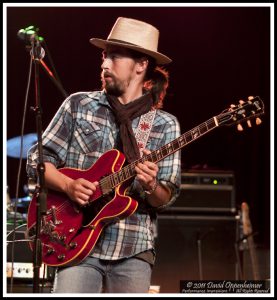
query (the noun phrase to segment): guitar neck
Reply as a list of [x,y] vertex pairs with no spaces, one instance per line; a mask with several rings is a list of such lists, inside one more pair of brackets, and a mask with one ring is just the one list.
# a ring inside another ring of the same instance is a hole
[[119,171],[109,175],[110,176],[105,177],[105,183],[100,181],[101,185],[105,184],[105,189],[110,190],[114,188],[120,184],[136,176],[135,167],[138,163],[142,163],[145,161],[149,161],[155,163],[160,161],[184,147],[188,144],[199,138],[209,132],[215,128],[219,125],[217,118],[213,117],[205,122],[183,134],[177,138],[158,149],[151,152],[150,154],[146,155],[124,167]]

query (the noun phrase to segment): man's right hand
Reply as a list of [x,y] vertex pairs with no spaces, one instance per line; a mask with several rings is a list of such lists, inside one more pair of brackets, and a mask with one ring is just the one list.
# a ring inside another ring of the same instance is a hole
[[96,182],[91,183],[91,182],[87,180],[82,178],[77,178],[79,179],[73,180],[73,179],[68,181],[66,185],[66,192],[70,199],[75,202],[81,206],[86,206],[89,202],[89,200],[92,195],[96,190],[96,189],[99,184],[100,183]]
[[75,180],[61,173],[57,169],[53,164],[49,162],[45,162],[46,169],[45,174],[45,178],[47,187],[57,191],[63,192],[67,194],[69,198],[80,206],[84,206],[88,204],[89,200],[92,195],[96,190],[96,189],[100,182],[95,182],[91,183],[91,182],[83,178],[75,179]]

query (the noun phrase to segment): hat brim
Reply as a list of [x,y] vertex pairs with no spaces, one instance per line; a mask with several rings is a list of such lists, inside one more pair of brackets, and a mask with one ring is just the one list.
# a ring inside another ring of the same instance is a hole
[[168,64],[173,61],[168,57],[158,52],[152,51],[141,47],[136,45],[126,43],[122,41],[117,41],[105,40],[96,38],[92,38],[88,41],[94,45],[102,49],[106,49],[107,45],[111,45],[123,47],[137,51],[146,54],[155,59],[157,64]]

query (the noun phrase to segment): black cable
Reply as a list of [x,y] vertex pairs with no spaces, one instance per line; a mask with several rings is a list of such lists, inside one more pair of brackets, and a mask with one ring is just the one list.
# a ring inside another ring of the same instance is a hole
[[[16,192],[15,203],[14,208],[13,233],[12,241],[15,241],[16,225],[17,208],[18,202],[19,194],[20,176],[22,168],[23,152],[23,138],[25,126],[28,98],[30,87],[31,78],[32,72],[32,58],[31,56],[30,62],[27,85],[24,103],[23,118],[22,117],[21,131],[20,152],[19,164],[16,183]],[[11,270],[11,274],[10,291],[12,294],[13,286],[13,277],[14,257],[14,244],[16,243],[12,243],[11,254],[12,265]]]

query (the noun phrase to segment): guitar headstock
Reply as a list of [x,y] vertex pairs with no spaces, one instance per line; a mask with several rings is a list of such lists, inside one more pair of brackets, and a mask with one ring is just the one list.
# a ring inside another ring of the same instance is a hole
[[247,203],[245,202],[244,201],[241,205],[242,218],[243,232],[244,235],[247,236],[251,234],[252,234],[252,228],[249,215],[249,207]]
[[246,102],[245,102],[241,100],[240,101],[238,105],[233,105],[228,109],[224,111],[216,117],[219,125],[226,125],[230,126],[236,124],[238,124],[238,129],[239,131],[243,130],[243,129],[241,125],[242,122],[246,121],[248,126],[251,127],[251,122],[250,120],[254,118],[256,119],[256,125],[259,125],[261,123],[261,119],[257,117],[263,114],[264,114],[264,104],[260,97],[258,96],[254,97],[250,96]]

